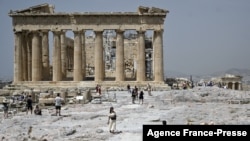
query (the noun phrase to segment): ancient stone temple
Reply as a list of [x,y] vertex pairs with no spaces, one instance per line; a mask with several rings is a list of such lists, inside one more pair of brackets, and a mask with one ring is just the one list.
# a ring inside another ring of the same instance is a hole
[[225,86],[227,87],[225,88],[236,90],[242,90],[242,76],[229,74],[226,74],[225,76],[221,78],[222,82],[222,85]]
[[[136,83],[145,84],[149,81],[156,84],[164,84],[163,47],[163,33],[164,21],[169,11],[153,7],[138,7],[137,12],[105,12],[101,13],[97,12],[70,13],[54,12],[54,7],[48,4],[43,4],[31,7],[22,10],[10,11],[9,15],[12,19],[15,49],[14,56],[14,84],[46,84],[71,85],[80,84],[84,85],[85,80],[92,84],[102,83],[107,82],[117,84],[124,83]],[[65,36],[68,31],[74,33],[72,38]],[[149,37],[145,34],[150,30],[153,36]],[[89,35],[85,34],[90,31],[94,34]],[[51,34],[51,41],[49,36]]]

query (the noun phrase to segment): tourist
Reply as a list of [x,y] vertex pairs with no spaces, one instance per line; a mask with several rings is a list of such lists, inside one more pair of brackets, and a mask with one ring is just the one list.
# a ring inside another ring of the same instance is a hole
[[141,89],[139,96],[139,105],[140,103],[143,104],[144,94],[144,93]]
[[132,97],[131,95],[132,99],[132,103],[135,104],[136,94],[135,89],[133,89],[132,92]]
[[101,85],[99,85],[98,88],[98,94],[101,95]]
[[39,107],[39,105],[36,105],[34,110],[34,114],[37,115],[42,115],[42,111]]
[[33,103],[31,95],[29,95],[26,102],[26,106],[27,110],[26,109],[26,114],[28,114],[29,109],[31,113],[31,115],[33,110],[32,101]]
[[138,87],[136,85],[134,89],[135,91],[135,99],[138,99]]
[[108,116],[108,120],[109,128],[110,133],[114,133],[116,129],[116,112],[115,112],[113,107],[110,107],[110,111]]
[[6,98],[3,102],[3,108],[4,114],[4,118],[8,118],[8,100]]
[[127,90],[130,95],[131,91],[130,84],[127,85]]
[[60,97],[60,93],[58,93],[55,99],[55,103],[56,113],[56,117],[57,115],[61,116],[61,112],[62,100],[64,100]]
[[152,96],[151,91],[151,86],[148,82],[147,87],[148,95],[151,96]]
[[96,88],[96,93],[100,92],[99,91],[99,85],[97,83]]
[[167,125],[167,121],[165,120],[163,120],[162,123],[163,125]]

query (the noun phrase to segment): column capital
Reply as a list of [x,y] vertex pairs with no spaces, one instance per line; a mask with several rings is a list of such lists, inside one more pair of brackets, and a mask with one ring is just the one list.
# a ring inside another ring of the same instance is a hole
[[20,31],[14,31],[14,34],[22,34],[24,32]]
[[63,32],[60,30],[52,30],[53,34],[58,35],[59,35]]
[[15,33],[22,32],[24,31],[21,29],[17,29],[13,28],[13,32]]
[[155,32],[164,32],[164,29],[154,29]]
[[104,31],[102,30],[93,30],[94,33],[102,33]]
[[39,30],[29,30],[29,32],[33,32],[31,33],[37,32],[37,33],[41,31]]
[[40,30],[41,33],[46,33],[50,31],[51,30],[45,29]]
[[83,29],[73,28],[72,31],[75,32],[82,32],[86,30],[84,29]]
[[141,29],[136,31],[138,34],[145,34],[146,31]]
[[39,30],[30,30],[29,33],[33,34],[31,35],[36,35],[42,32],[38,31]]
[[114,30],[118,33],[124,33],[124,30],[120,29],[116,29]]
[[74,34],[77,34],[82,33],[82,30],[72,30]]

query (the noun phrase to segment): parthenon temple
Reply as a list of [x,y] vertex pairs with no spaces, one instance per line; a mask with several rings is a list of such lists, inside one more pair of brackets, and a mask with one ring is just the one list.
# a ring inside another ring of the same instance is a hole
[[[163,41],[164,22],[168,12],[170,11],[154,7],[147,7],[139,6],[136,12],[76,12],[72,13],[54,12],[54,6],[47,3],[31,7],[22,10],[10,11],[9,15],[12,19],[14,39],[14,75],[13,84],[45,84],[70,85],[81,84],[85,86],[86,82],[93,84],[104,83],[118,84],[135,83],[146,84],[149,82],[155,84],[164,84]],[[71,37],[67,36],[72,33]]]

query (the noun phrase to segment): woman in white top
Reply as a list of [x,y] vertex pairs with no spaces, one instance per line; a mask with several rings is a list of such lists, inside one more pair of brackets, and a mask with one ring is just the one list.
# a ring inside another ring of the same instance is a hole
[[110,133],[114,133],[114,132],[116,129],[116,114],[113,107],[110,107],[110,112],[108,118],[109,129]]

